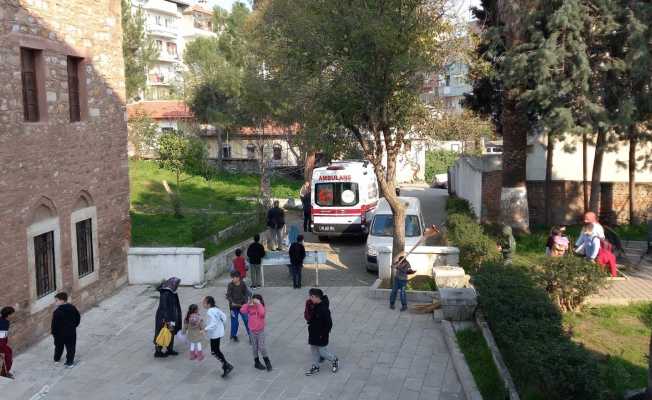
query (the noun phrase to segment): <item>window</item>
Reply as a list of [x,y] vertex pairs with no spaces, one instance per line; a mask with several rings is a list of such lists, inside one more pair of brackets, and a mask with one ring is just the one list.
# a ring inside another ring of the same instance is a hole
[[94,271],[93,247],[92,230],[92,220],[90,218],[76,223],[77,254],[78,270],[79,277],[86,276]]
[[39,121],[39,111],[36,67],[37,69],[37,58],[40,52],[41,51],[27,48],[21,48],[21,75],[23,95],[24,120],[30,122],[35,122]]
[[256,157],[256,150],[255,145],[251,144],[248,144],[246,148],[247,150],[247,158],[251,159],[255,159]]
[[175,43],[167,42],[166,44],[167,54],[173,57],[177,57],[177,47]]
[[55,261],[54,242],[54,231],[48,231],[33,238],[34,242],[34,251],[36,275],[36,290],[37,298],[41,298],[56,291]]
[[163,43],[162,40],[157,40],[159,39],[155,40],[155,45],[159,52],[161,51],[163,47]]
[[230,159],[231,157],[231,146],[228,144],[224,144],[222,149],[223,153],[222,152],[224,160],[225,159]]
[[280,144],[274,144],[273,147],[273,159],[276,160],[281,160],[282,158],[282,148]]
[[155,16],[155,21],[156,25],[157,25],[161,26],[162,24],[162,17],[160,16]]
[[69,102],[70,120],[72,122],[81,121],[80,95],[80,81],[79,77],[80,73],[80,68],[82,60],[81,58],[69,56],[67,59],[68,81]]
[[359,192],[357,183],[345,182],[334,182],[330,183],[319,183],[315,185],[315,198],[316,204],[323,207],[334,206],[352,206],[358,203]]
[[[377,214],[374,218],[371,230],[371,235],[376,236],[382,236],[389,237],[393,236],[393,215],[387,214]],[[417,237],[421,235],[421,229],[418,216],[414,215],[406,215],[405,226],[405,237]]]
[[174,133],[174,128],[170,127],[162,127],[161,130],[161,132],[166,134],[170,133]]

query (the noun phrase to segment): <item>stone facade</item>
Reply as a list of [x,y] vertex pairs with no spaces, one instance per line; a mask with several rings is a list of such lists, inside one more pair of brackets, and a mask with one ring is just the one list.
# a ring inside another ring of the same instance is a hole
[[[17,309],[11,334],[11,343],[18,349],[48,333],[54,292],[68,291],[72,301],[82,310],[88,309],[126,283],[129,236],[129,189],[125,97],[120,0],[2,0],[0,8],[0,124],[0,258],[0,306],[11,305]],[[37,294],[34,266],[34,236],[47,231],[53,231],[56,288],[46,295]],[[36,66],[36,84],[39,107],[39,122],[25,122],[21,73],[21,48],[35,49],[38,55]],[[85,219],[92,220],[94,272],[83,276],[78,271],[78,258],[76,222]],[[82,59],[79,69],[79,92],[81,121],[72,123],[69,110],[68,55]]]

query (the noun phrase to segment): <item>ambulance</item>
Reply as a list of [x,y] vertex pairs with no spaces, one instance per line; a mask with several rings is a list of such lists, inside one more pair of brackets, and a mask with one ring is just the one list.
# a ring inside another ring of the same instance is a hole
[[379,188],[373,167],[368,161],[358,160],[332,161],[328,166],[314,169],[311,184],[311,227],[314,233],[322,240],[335,236],[358,236],[365,237],[368,232],[368,227],[379,200]]

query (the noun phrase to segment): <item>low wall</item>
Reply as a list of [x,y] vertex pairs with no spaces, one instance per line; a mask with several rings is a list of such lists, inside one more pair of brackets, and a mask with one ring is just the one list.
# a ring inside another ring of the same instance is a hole
[[201,284],[205,281],[203,248],[188,248],[182,247],[176,248],[172,247],[162,248],[135,247],[129,249],[128,256],[128,275],[130,284],[157,284],[170,277],[175,276],[181,279],[181,285],[196,285]]
[[[408,256],[408,260],[412,268],[419,275],[424,275],[433,276],[433,266],[455,266],[459,265],[459,249],[455,247],[445,246],[419,246]],[[378,249],[378,257],[379,279],[391,279],[391,249],[387,247],[382,247]]]

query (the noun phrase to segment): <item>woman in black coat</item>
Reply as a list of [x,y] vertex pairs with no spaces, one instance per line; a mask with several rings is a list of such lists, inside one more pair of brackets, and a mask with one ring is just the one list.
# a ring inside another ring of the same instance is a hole
[[154,343],[158,334],[166,322],[172,334],[172,341],[164,354],[161,347],[155,345],[155,357],[166,357],[169,355],[178,355],[178,352],[173,350],[174,342],[174,335],[182,329],[182,313],[180,303],[177,292],[176,292],[180,282],[180,278],[172,277],[160,285],[158,289],[160,296],[159,305],[156,314],[154,339]]

